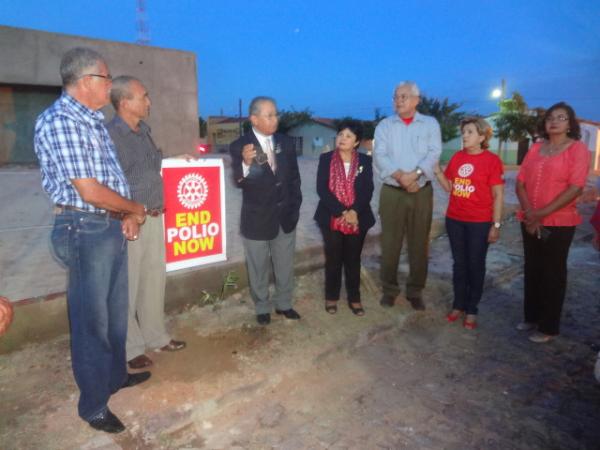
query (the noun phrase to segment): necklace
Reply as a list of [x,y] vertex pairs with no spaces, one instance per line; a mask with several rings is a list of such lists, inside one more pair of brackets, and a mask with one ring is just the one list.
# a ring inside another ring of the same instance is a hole
[[558,152],[563,149],[564,149],[564,145],[570,141],[570,137],[567,137],[560,142],[556,144],[553,144],[547,141],[544,149],[546,153],[551,155]]

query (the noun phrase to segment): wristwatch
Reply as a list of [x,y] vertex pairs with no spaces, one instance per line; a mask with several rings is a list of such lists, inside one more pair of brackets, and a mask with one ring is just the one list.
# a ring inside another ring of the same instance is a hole
[[420,177],[424,174],[423,170],[419,167],[416,168],[416,173],[418,177]]
[[501,222],[494,222],[493,224],[494,228],[499,229],[501,228],[502,224]]

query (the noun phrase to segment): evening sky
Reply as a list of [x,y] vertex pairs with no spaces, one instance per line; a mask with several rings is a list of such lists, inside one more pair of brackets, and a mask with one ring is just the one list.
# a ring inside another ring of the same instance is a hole
[[[530,0],[476,1],[390,0],[356,1],[270,0],[240,1],[146,0],[146,16],[151,45],[191,51],[197,55],[200,115],[204,116],[221,114],[236,115],[240,97],[245,107],[254,95],[270,95],[278,100],[280,108],[301,110],[308,107],[315,115],[334,118],[349,115],[362,118],[372,118],[377,107],[385,115],[390,113],[393,86],[401,79],[416,80],[426,95],[462,103],[464,111],[488,114],[498,109],[489,92],[505,78],[508,92],[519,91],[530,106],[548,106],[562,99],[572,104],[580,117],[600,121],[600,0]],[[0,24],[131,43],[136,41],[136,0],[64,1],[0,0]]]

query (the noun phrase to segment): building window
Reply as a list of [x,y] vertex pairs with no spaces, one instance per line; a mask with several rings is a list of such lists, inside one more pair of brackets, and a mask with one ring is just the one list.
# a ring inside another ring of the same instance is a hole
[[33,140],[35,121],[38,115],[61,95],[61,87],[0,84],[0,164],[21,163],[29,164],[38,162],[33,147]]

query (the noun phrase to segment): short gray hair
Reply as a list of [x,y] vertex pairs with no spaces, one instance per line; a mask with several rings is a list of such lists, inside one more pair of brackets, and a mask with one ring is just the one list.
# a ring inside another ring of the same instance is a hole
[[133,76],[123,75],[113,79],[112,86],[110,94],[110,100],[115,110],[118,111],[121,99],[128,99],[133,98],[130,89],[130,83],[136,81],[140,83],[142,82]]
[[406,86],[410,88],[412,95],[419,97],[420,95],[420,91],[416,83],[412,81],[401,81],[401,82],[397,84],[394,90],[393,94],[395,95],[396,91],[400,88]]
[[96,69],[101,62],[105,62],[101,54],[92,49],[81,47],[76,47],[66,52],[61,59],[60,67],[60,71],[63,87],[72,86],[80,78],[85,75],[87,70],[91,68]]
[[258,115],[260,108],[261,103],[268,102],[272,103],[275,107],[277,110],[277,105],[275,100],[271,97],[265,96],[258,96],[254,98],[253,98],[249,106],[249,115]]

